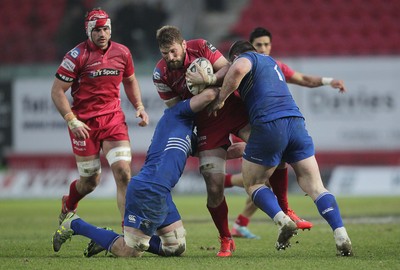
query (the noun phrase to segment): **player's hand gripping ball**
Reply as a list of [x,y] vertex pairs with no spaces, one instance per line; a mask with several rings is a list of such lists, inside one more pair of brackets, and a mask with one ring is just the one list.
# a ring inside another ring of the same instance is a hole
[[202,84],[197,81],[194,81],[186,76],[186,83],[189,90],[193,95],[196,95],[202,92],[206,87],[206,86],[210,84],[210,77],[213,76],[213,69],[212,65],[208,59],[201,57],[196,59],[192,62],[188,68],[188,72],[189,72],[194,75],[197,72],[196,76],[201,79]]

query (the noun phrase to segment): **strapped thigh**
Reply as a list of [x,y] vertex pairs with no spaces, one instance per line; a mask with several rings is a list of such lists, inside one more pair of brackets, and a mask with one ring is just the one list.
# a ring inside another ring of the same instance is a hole
[[126,161],[131,162],[132,157],[131,152],[131,148],[129,147],[123,146],[119,146],[121,147],[117,147],[110,149],[106,156],[106,160],[107,159],[110,166],[114,163],[118,161],[122,160]]
[[200,171],[201,173],[205,172],[212,173],[220,173],[225,174],[226,172],[226,160],[222,158],[213,156],[206,156],[200,158]]
[[77,162],[77,166],[79,173],[80,176],[84,177],[88,177],[92,176],[96,174],[100,174],[101,172],[101,165],[100,160],[98,157],[97,159],[86,161],[81,161]]

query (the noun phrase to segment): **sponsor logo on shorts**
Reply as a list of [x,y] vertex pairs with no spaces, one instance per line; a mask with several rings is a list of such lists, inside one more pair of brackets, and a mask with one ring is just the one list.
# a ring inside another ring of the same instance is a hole
[[197,139],[197,145],[198,147],[203,146],[207,144],[206,140],[207,138],[207,136],[199,136]]
[[151,222],[148,220],[145,219],[140,222],[140,227],[144,227],[148,229],[150,226]]
[[201,147],[207,144],[206,142],[201,142],[203,143],[198,143],[198,147]]
[[120,72],[119,70],[111,69],[104,68],[104,69],[95,70],[90,72],[89,77],[93,78],[97,77],[106,76],[119,76]]
[[86,141],[84,140],[79,140],[73,139],[73,144],[78,147],[82,147],[86,146]]
[[86,150],[86,148],[82,148],[74,146],[73,148],[77,151],[81,152],[85,152]]
[[134,223],[136,223],[136,216],[134,215],[128,215],[128,221]]

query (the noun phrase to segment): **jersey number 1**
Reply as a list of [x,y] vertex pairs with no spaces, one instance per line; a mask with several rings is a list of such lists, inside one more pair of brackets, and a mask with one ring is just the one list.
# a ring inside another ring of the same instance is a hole
[[283,77],[279,70],[278,71],[278,66],[276,65],[275,64],[274,69],[276,72],[278,76],[280,81],[283,81]]

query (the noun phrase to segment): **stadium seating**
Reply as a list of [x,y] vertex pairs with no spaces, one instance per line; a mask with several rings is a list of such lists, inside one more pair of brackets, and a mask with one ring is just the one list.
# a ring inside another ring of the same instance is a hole
[[56,34],[63,17],[64,9],[67,0],[54,0],[50,1],[44,0],[27,1],[21,0],[2,0],[2,7],[0,10],[0,23],[6,31],[0,31],[0,38],[4,46],[0,52],[1,64],[29,63],[50,62],[55,60],[56,46],[55,40]]
[[[306,1],[298,0],[281,1],[277,0],[248,0],[248,4],[243,9],[227,35],[218,46],[225,54],[233,38],[247,38],[251,30],[259,25],[267,28],[274,34],[274,55],[279,56],[356,56],[379,55],[400,55],[400,25],[398,18],[400,11],[400,0],[371,0],[367,1],[357,0],[348,1],[338,0],[310,0]],[[0,23],[8,29],[0,32],[0,39],[4,41],[0,56],[2,64],[46,62],[57,62],[56,52],[57,48],[56,35],[66,11],[68,0],[37,0],[33,1],[17,0],[2,0],[2,7],[0,11]],[[96,1],[92,0],[86,0],[81,2],[84,10],[94,5]]]
[[[250,0],[248,4],[242,11],[237,21],[232,27],[228,37],[238,37],[247,39],[249,34],[254,28],[259,26],[267,28],[273,33],[274,55],[283,56],[327,56],[331,55],[342,56],[394,55],[400,54],[400,26],[398,17],[400,13],[400,1],[392,0],[384,1],[376,0],[366,1],[356,0],[350,1],[334,0],[330,1],[318,0],[303,1],[299,0],[280,1],[276,0]],[[230,39],[222,40],[222,50],[226,49]]]

